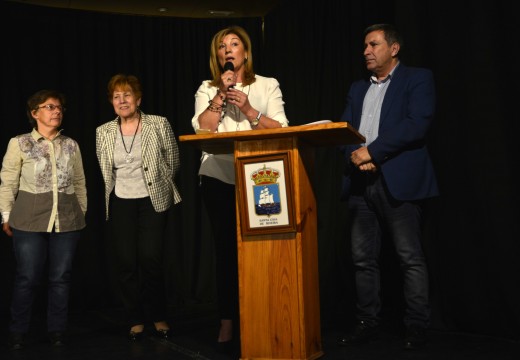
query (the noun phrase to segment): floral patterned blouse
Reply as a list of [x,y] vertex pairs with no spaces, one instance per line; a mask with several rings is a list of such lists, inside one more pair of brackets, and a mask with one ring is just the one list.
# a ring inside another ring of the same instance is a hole
[[19,135],[10,140],[4,157],[0,174],[0,208],[3,222],[8,222],[11,227],[19,230],[39,232],[61,232],[78,230],[85,227],[85,215],[87,208],[87,198],[86,185],[80,150],[76,141],[59,133],[52,141],[45,138],[34,129],[31,133]]

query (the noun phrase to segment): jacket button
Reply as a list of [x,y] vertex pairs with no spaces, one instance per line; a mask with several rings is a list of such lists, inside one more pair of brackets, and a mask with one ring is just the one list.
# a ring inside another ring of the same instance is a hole
[[149,181],[148,186],[151,186],[152,184],[152,182],[150,182]]
[[146,167],[145,166],[144,171],[148,171],[148,167]]

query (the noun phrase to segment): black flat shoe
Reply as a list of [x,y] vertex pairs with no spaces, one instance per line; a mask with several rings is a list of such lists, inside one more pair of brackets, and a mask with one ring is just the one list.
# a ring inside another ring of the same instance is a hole
[[24,334],[20,333],[10,333],[8,339],[7,343],[9,350],[13,351],[15,350],[19,350],[23,349],[25,344],[24,339]]
[[341,346],[347,346],[357,344],[361,344],[366,343],[378,338],[380,331],[379,325],[375,324],[371,326],[363,321],[359,321],[353,333],[339,338],[336,343]]
[[171,330],[169,329],[157,329],[154,331],[154,335],[158,338],[159,338],[167,340],[171,338]]
[[139,332],[135,332],[131,330],[130,330],[128,334],[128,339],[133,342],[137,342],[142,340],[144,336],[144,331]]
[[425,328],[414,326],[410,326],[406,331],[404,346],[405,349],[410,350],[417,350],[423,348],[426,344],[428,339]]
[[56,347],[61,347],[66,345],[66,337],[65,333],[61,332],[49,332],[48,335],[49,340],[51,344],[51,346]]

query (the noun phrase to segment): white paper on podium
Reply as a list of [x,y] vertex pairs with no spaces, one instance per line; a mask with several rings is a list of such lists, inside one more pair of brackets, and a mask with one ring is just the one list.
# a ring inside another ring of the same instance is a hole
[[305,125],[314,125],[323,124],[330,123],[333,121],[329,120],[318,120],[320,121],[310,122],[312,123],[302,124]]

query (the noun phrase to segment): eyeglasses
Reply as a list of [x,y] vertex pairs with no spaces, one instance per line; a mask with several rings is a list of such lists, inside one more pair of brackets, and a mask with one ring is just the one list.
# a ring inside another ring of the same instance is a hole
[[45,105],[43,105],[36,108],[38,109],[45,108],[49,111],[53,111],[57,109],[58,109],[62,112],[65,112],[66,110],[66,108],[61,105],[47,104]]

